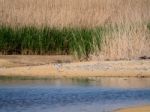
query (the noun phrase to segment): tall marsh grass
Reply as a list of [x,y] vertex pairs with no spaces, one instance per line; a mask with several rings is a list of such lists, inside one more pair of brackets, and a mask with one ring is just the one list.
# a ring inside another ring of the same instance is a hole
[[104,35],[105,29],[103,28],[87,29],[89,28],[55,28],[45,27],[41,28],[31,27],[15,27],[1,26],[0,29],[0,53],[3,54],[38,54],[42,55],[47,54],[72,54],[77,57],[82,58],[80,57],[86,58],[92,53],[100,50],[101,46],[102,36]]
[[[68,54],[73,54],[79,57],[90,57],[93,59],[127,59],[136,58],[143,55],[147,55],[150,56],[150,29],[150,10],[150,0],[0,0],[0,52],[3,54]],[[107,29],[99,27],[101,26],[107,26]]]
[[110,60],[127,59],[137,59],[142,56],[150,56],[150,31],[147,25],[148,24],[131,24],[133,25],[129,25],[125,26],[126,25],[120,26],[112,26],[112,30],[111,33],[107,34],[103,39],[102,45],[102,49],[98,56],[94,56],[91,58],[97,58],[97,60],[102,60],[106,59]]
[[0,24],[11,25],[20,25],[41,26],[45,25],[55,27],[65,27],[67,26],[72,27],[76,26],[81,27],[94,27],[109,23],[115,23],[119,24],[130,23],[137,23],[150,20],[150,0],[0,0]]

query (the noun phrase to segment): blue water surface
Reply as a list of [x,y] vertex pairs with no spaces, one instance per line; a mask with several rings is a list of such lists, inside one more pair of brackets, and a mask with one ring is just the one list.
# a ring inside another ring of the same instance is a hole
[[12,85],[11,82],[7,81],[8,85],[2,84],[1,82],[0,89],[0,112],[111,112],[116,109],[118,109],[124,107],[139,105],[150,104],[150,88],[120,88],[100,86],[92,85],[88,83],[83,84],[83,85],[79,83],[73,84],[75,83],[67,84],[61,84],[61,81],[59,84],[53,83],[48,84],[38,83],[33,84],[25,83],[22,84],[18,83]]

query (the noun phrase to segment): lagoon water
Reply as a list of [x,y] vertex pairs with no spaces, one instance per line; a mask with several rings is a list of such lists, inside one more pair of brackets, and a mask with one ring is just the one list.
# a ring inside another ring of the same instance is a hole
[[117,109],[132,106],[150,104],[150,78],[101,78],[95,81],[81,80],[1,80],[0,83],[0,112],[112,112],[112,111]]

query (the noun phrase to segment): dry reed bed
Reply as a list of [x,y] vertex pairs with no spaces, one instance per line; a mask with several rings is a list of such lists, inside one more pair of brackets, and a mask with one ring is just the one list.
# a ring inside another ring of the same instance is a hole
[[107,34],[103,39],[101,51],[97,54],[93,55],[91,55],[91,59],[94,60],[110,60],[127,59],[137,59],[140,57],[145,56],[150,57],[150,32],[149,28],[145,25],[131,25],[133,26],[128,26],[120,27],[116,29],[116,27],[113,28],[114,32],[113,30],[110,34]]
[[150,20],[150,1],[148,0],[0,0],[0,23],[15,25],[35,25],[66,26],[85,26],[92,27],[101,25],[105,23],[131,23],[129,22],[137,23]]
[[[104,25],[109,25],[113,26],[113,32],[109,33],[103,39],[102,47],[101,52],[92,54],[91,59],[126,59],[135,58],[144,55],[150,56],[150,33],[146,25],[150,22],[150,0],[0,0],[0,25],[23,26],[38,26],[61,27],[85,27],[89,28],[94,27],[98,27]],[[116,30],[116,24],[118,28]]]

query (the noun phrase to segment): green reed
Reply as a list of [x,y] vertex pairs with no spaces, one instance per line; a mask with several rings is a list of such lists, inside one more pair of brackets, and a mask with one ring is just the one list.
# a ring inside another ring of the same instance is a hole
[[45,27],[39,28],[30,26],[20,27],[0,26],[0,53],[3,54],[23,54],[27,55],[34,54],[42,55],[49,54],[70,54],[78,57],[79,58],[85,57],[86,58],[91,54],[100,50],[101,48],[101,43],[105,30],[106,29],[102,27],[96,28],[57,28]]

